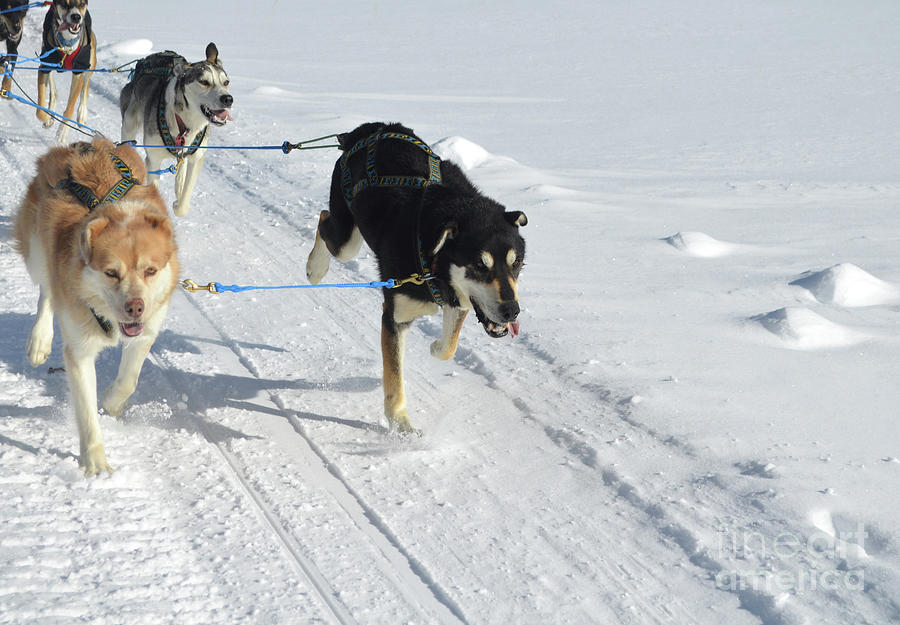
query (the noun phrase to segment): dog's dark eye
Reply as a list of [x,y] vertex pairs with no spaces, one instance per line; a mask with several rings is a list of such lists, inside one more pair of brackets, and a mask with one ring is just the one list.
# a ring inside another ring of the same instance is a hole
[[478,260],[475,265],[475,269],[480,272],[488,272],[490,269],[487,265],[483,260]]
[[151,277],[156,275],[158,271],[155,267],[150,267],[145,270],[145,276],[147,277]]
[[119,277],[118,271],[113,269],[109,269],[104,272],[106,276],[112,279],[118,279]]
[[230,80],[225,80],[223,84],[224,87],[228,87],[230,84]]
[[200,85],[207,88],[211,86],[211,82],[205,79],[202,79],[198,81]]

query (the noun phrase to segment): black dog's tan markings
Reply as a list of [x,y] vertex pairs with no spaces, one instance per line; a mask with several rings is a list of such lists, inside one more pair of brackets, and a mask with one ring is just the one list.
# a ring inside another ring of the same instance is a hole
[[369,123],[339,137],[344,154],[337,162],[333,172],[329,210],[321,212],[315,244],[307,262],[307,275],[312,283],[319,283],[328,271],[330,254],[345,262],[356,255],[364,239],[375,254],[382,280],[405,278],[427,267],[433,278],[427,285],[407,284],[384,292],[381,339],[385,412],[391,426],[403,431],[414,431],[408,417],[403,381],[403,356],[408,330],[415,319],[441,310],[436,302],[443,303],[443,336],[431,345],[431,355],[446,361],[454,355],[463,323],[469,310],[473,310],[489,336],[498,337],[517,333],[519,308],[516,282],[524,260],[525,244],[518,231],[528,220],[522,212],[505,210],[503,206],[481,194],[456,165],[439,159],[411,130],[398,124]]
[[4,73],[0,90],[4,92],[9,91],[12,83],[11,73],[15,66],[18,55],[18,47],[21,41],[23,33],[23,24],[26,16],[28,0],[0,0],[0,25],[0,40],[5,41],[8,67],[3,67],[4,71],[8,70],[10,73]]
[[[63,116],[83,125],[87,118],[87,101],[89,96],[91,75],[87,70],[95,70],[97,65],[97,40],[93,28],[87,0],[54,0],[45,18],[42,31],[42,59],[45,64],[58,65],[62,68],[72,70],[70,89]],[[48,70],[40,70],[37,79],[38,105],[53,110],[56,104],[57,94],[52,73]],[[41,108],[37,108],[36,115],[46,128],[53,124],[54,118]],[[57,134],[57,143],[67,144],[68,124],[60,124]]]

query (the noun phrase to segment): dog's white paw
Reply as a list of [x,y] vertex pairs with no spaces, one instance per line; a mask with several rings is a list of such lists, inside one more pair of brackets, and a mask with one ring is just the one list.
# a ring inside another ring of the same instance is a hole
[[45,363],[51,352],[53,335],[52,324],[49,331],[42,327],[35,325],[30,333],[26,348],[28,358],[31,365],[36,367]]
[[52,126],[55,120],[54,121],[54,117],[43,111],[39,110],[37,112],[37,117],[40,122],[44,128],[48,128]]
[[[57,130],[56,138],[57,144],[62,145],[68,145],[68,139],[69,127],[65,124],[61,123]],[[45,122],[45,128],[47,125]]]
[[106,413],[117,418],[121,416],[127,407],[132,393],[127,393],[117,390],[113,385],[106,393],[101,405]]
[[446,361],[453,357],[455,353],[455,347],[451,349],[445,346],[442,340],[438,339],[431,343],[430,348],[430,352],[432,356],[439,360]]
[[90,447],[87,451],[82,453],[79,462],[80,467],[84,472],[86,478],[94,477],[103,472],[111,474],[115,471],[107,462],[104,448],[102,444],[97,444]]
[[188,200],[177,200],[173,202],[173,211],[175,215],[179,217],[183,217],[187,215],[190,209],[190,204]]
[[306,266],[306,272],[308,279],[311,284],[319,284],[328,272],[330,264],[330,255],[324,243],[317,236],[317,241],[309,255]]

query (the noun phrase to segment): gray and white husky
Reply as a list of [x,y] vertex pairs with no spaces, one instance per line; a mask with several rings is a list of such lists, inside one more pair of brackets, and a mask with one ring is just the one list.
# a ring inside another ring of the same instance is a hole
[[[142,129],[144,144],[167,147],[146,148],[146,166],[148,171],[158,171],[163,160],[174,158],[178,165],[176,177],[174,212],[176,216],[185,216],[190,208],[190,199],[204,160],[210,125],[222,126],[230,119],[229,110],[234,100],[229,91],[229,79],[218,56],[218,50],[213,42],[206,47],[206,60],[189,64],[184,58],[171,51],[153,54],[139,61],[120,95],[120,105],[122,116],[121,141],[134,141]],[[149,180],[159,187],[159,174],[149,174]]]

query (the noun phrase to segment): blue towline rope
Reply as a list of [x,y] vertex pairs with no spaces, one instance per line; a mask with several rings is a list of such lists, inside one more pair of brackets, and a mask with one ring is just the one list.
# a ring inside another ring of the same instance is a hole
[[147,175],[160,175],[166,173],[177,174],[178,169],[178,165],[177,163],[168,167],[159,170],[147,171]]
[[[311,143],[318,143],[324,140],[337,137],[337,133],[295,143],[286,140],[280,145],[256,146],[197,146],[196,149],[219,150],[281,150],[285,155],[294,150],[304,150],[334,148],[339,148],[340,144],[312,145],[305,145]],[[103,133],[87,125],[76,121],[8,91],[1,91],[0,97],[15,100],[45,112],[55,119],[72,124],[89,131],[95,135],[102,135]],[[121,144],[127,143],[135,148],[142,148],[147,149],[151,148],[168,149],[173,146],[159,145],[150,145],[138,144],[134,141],[126,141]],[[150,174],[177,173],[178,163],[167,168],[146,172]],[[3,72],[3,75],[11,74],[11,72]]]
[[26,5],[15,7],[8,9],[0,11],[0,14],[2,14],[20,11],[28,10],[28,9],[40,7],[45,5],[45,1],[36,1],[38,2],[33,2]]
[[28,105],[45,112],[56,119],[71,123],[88,130],[95,134],[103,134],[89,126],[68,118],[49,109],[36,104],[24,98],[6,91],[2,93],[3,97],[15,100]]
[[226,285],[216,282],[214,285],[218,292],[230,292],[239,293],[252,290],[302,289],[321,288],[393,288],[395,283],[393,279],[386,281],[375,281],[364,283],[349,283],[290,285],[274,286],[250,286]]
[[356,283],[311,284],[267,286],[239,285],[224,285],[218,282],[212,282],[206,285],[199,285],[190,279],[185,279],[180,283],[183,288],[189,292],[206,291],[216,294],[226,292],[240,293],[252,290],[273,290],[296,289],[341,288],[370,288],[374,289],[385,288],[392,289],[397,286],[397,280],[391,279],[384,281],[376,281]]
[[[138,61],[135,60],[118,67],[112,68],[98,68],[92,69],[88,68],[84,69],[76,68],[64,68],[61,64],[41,62],[39,66],[16,66],[16,70],[26,70],[46,72],[54,71],[58,72],[89,73],[119,73],[127,66]],[[28,58],[20,62],[32,62],[37,59]],[[44,57],[37,57],[39,59]]]
[[[23,55],[12,55],[14,54],[3,55],[9,60],[15,60],[16,63],[34,62],[43,64],[43,59],[59,50],[59,49],[55,47],[36,57],[30,57]],[[46,65],[53,66],[57,64],[48,64]]]

